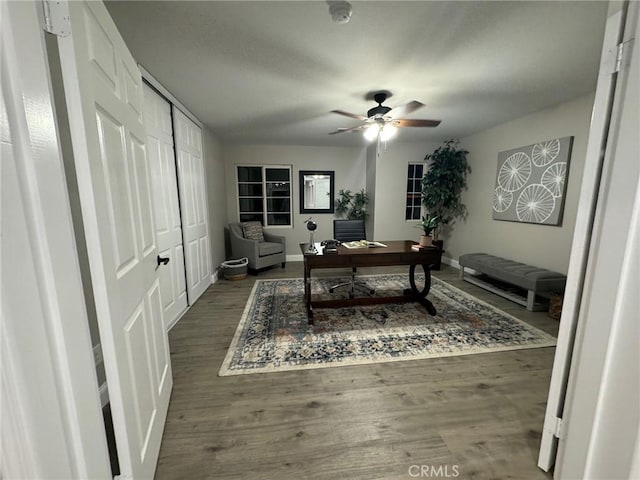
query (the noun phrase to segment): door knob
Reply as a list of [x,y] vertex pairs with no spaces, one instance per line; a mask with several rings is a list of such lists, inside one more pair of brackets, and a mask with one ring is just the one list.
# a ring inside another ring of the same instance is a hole
[[160,266],[161,264],[166,265],[169,263],[170,259],[169,257],[160,257],[158,254],[157,259],[157,266]]

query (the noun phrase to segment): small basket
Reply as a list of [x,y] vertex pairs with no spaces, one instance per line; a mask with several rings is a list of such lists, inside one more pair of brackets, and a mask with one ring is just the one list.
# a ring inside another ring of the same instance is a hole
[[229,260],[222,263],[221,265],[223,273],[225,279],[234,281],[243,279],[247,276],[248,264],[248,258],[244,258],[235,260]]
[[563,301],[563,294],[559,292],[555,292],[551,294],[549,301],[549,305],[548,316],[556,320],[560,320],[561,316],[562,307]]

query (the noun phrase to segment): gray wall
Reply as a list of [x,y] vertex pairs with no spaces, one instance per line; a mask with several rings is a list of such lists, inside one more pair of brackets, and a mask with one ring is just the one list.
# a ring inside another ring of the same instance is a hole
[[372,240],[376,239],[375,223],[376,201],[376,173],[377,151],[377,146],[374,144],[369,144],[366,149],[366,185],[365,189],[369,199],[368,210],[369,216],[367,217],[366,226],[367,239]]
[[333,214],[300,214],[299,205],[299,195],[298,174],[299,170],[331,170],[335,172],[335,186],[336,192],[341,189],[349,189],[356,192],[365,187],[366,151],[363,147],[280,146],[259,145],[223,145],[222,152],[225,168],[227,223],[238,221],[236,175],[235,165],[242,164],[269,165],[292,165],[292,194],[293,227],[271,227],[267,231],[287,237],[287,255],[300,255],[299,243],[308,241],[309,234],[303,221],[312,215],[318,226],[314,240],[319,241],[333,236]]
[[[457,221],[450,232],[442,237],[445,243],[446,256],[456,260],[463,253],[482,252],[497,255],[563,273],[567,272],[585,156],[593,99],[593,93],[495,127],[462,139],[460,145],[470,151],[468,158],[472,171],[468,178],[468,190],[463,193],[462,198],[468,209],[467,221]],[[570,162],[563,221],[561,226],[549,226],[492,220],[492,194],[494,187],[498,153],[513,148],[563,136],[575,136]]]
[[225,251],[224,228],[227,223],[226,212],[227,195],[225,183],[225,166],[222,156],[220,143],[214,135],[207,127],[203,125],[202,132],[208,207],[212,273],[214,272],[225,259]]
[[431,152],[440,144],[431,142],[397,143],[391,141],[386,146],[382,143],[376,164],[377,199],[375,214],[375,240],[403,240],[407,239],[418,240],[422,231],[415,226],[420,222],[405,220],[407,169],[408,163],[422,162],[426,154]]
[[[463,253],[484,252],[567,273],[593,99],[593,93],[506,123],[462,139],[460,145],[470,151],[468,159],[473,171],[468,175],[468,190],[464,192],[462,198],[468,209],[468,219],[458,221],[441,237],[445,242],[445,256],[455,260]],[[225,168],[226,202],[226,221],[213,220],[214,209],[221,209],[221,187],[217,171],[207,172],[213,249],[214,240],[226,223],[237,221],[237,210],[235,164],[293,165],[293,228],[271,228],[273,232],[284,235],[287,239],[287,255],[299,255],[298,244],[309,239],[303,222],[309,215],[299,215],[299,200],[298,171],[310,169],[334,170],[336,174],[336,191],[342,188],[357,191],[365,187],[371,198],[367,237],[378,240],[418,239],[420,232],[415,223],[404,221],[407,163],[420,161],[439,146],[441,142],[397,143],[382,144],[377,156],[375,145],[367,148],[287,146],[258,146],[224,145],[221,150]],[[562,226],[546,226],[492,220],[492,195],[494,187],[498,152],[562,136],[574,136]],[[313,219],[319,224],[316,240],[332,237],[332,214],[315,214]],[[211,186],[216,181],[217,188]]]

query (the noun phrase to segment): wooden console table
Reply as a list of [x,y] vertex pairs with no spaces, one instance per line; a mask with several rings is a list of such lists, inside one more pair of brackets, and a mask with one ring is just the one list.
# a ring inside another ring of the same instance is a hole
[[[411,248],[416,242],[406,241],[382,241],[387,247],[380,247],[349,249],[342,245],[338,246],[337,253],[323,253],[321,249],[317,254],[306,254],[308,244],[304,243],[299,245],[304,257],[304,287],[305,301],[309,323],[313,325],[313,308],[331,308],[360,305],[416,301],[423,305],[430,315],[436,315],[436,310],[432,303],[426,298],[429,292],[431,283],[430,267],[438,262],[440,255],[440,250],[434,247],[417,251]],[[343,299],[312,301],[311,296],[311,273],[313,269],[366,267],[381,266],[394,266],[396,265],[410,265],[409,278],[410,288],[404,290],[403,295],[388,297],[362,297]],[[422,266],[425,276],[425,284],[421,291],[415,285],[415,270],[418,265]]]

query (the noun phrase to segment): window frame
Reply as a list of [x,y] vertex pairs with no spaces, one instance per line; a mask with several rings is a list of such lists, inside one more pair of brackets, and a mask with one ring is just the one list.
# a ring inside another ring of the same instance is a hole
[[[427,163],[422,161],[416,162],[408,162],[407,164],[405,190],[405,222],[420,222],[423,210],[421,199],[421,182],[426,172]],[[416,207],[415,202],[413,205],[409,205],[409,198],[415,198],[416,193],[418,195],[419,203],[418,218],[408,218],[407,212],[410,207],[412,211],[413,216],[413,209]],[[409,167],[412,166],[420,166],[422,169],[422,174],[420,177],[416,177],[415,172],[413,177],[409,177]],[[414,190],[409,191],[409,181],[420,180],[420,188],[417,192]]]
[[[262,202],[262,212],[255,212],[255,214],[261,213],[261,222],[264,227],[273,228],[293,228],[293,208],[292,204],[293,198],[293,187],[292,174],[293,170],[292,165],[242,164],[235,164],[236,202],[236,217],[238,222],[249,221],[240,219],[242,214],[252,212],[241,212],[240,207],[240,200],[243,198],[261,198]],[[284,182],[289,184],[289,195],[280,197],[268,196],[268,192],[267,185],[273,182],[267,181],[266,170],[286,170],[288,173],[288,181]],[[268,224],[269,215],[275,213],[283,213],[281,212],[269,212],[268,207],[269,200],[276,199],[288,199],[288,210],[289,220],[289,224]],[[239,168],[260,168],[261,174],[260,182],[240,182]],[[240,188],[241,184],[260,184],[262,189],[260,197],[256,196],[240,195]]]

